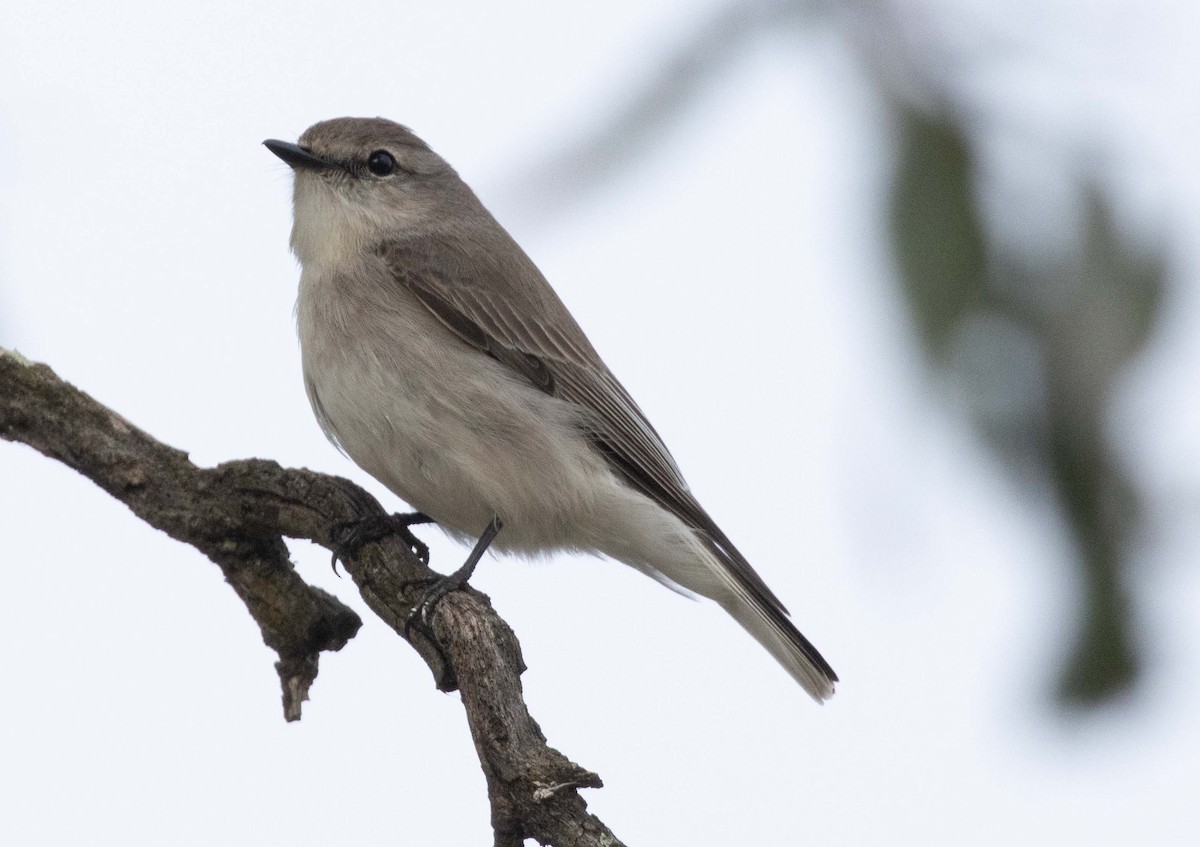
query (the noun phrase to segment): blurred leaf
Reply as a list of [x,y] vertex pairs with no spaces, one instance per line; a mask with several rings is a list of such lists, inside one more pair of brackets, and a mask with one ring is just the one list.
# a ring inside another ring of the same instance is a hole
[[1033,255],[1020,244],[989,241],[975,199],[977,177],[966,130],[948,109],[929,113],[900,104],[898,165],[891,189],[892,234],[903,289],[917,329],[933,357],[931,364],[952,378],[970,416],[1002,459],[1019,471],[1045,479],[1073,538],[1080,591],[1077,629],[1056,692],[1063,705],[1091,705],[1110,699],[1135,684],[1141,665],[1132,636],[1133,612],[1126,588],[1133,537],[1138,531],[1138,497],[1104,433],[1116,381],[1148,338],[1162,294],[1162,262],[1136,254],[1122,238],[1103,194],[1089,183],[1080,187],[1084,224],[1077,238],[1067,235],[1051,255]]
[[1105,700],[1135,685],[1142,665],[1132,635],[1135,612],[1128,597],[1133,541],[1140,529],[1140,498],[1104,436],[1104,424],[1117,380],[1148,338],[1162,299],[1164,270],[1159,257],[1138,255],[1116,229],[1110,209],[1100,193],[1090,186],[1085,192],[1086,224],[1072,286],[1077,296],[1044,328],[1051,369],[1049,462],[1052,481],[1077,541],[1084,592],[1080,627],[1056,693],[1063,704],[1087,705]]
[[1134,686],[1142,666],[1131,637],[1132,615],[1125,584],[1129,561],[1129,535],[1136,517],[1135,493],[1113,461],[1099,433],[1079,431],[1081,422],[1069,411],[1052,413],[1053,429],[1048,457],[1053,483],[1079,547],[1080,580],[1083,587],[1080,606],[1080,620],[1067,663],[1058,681],[1057,698],[1065,705],[1087,705],[1102,702]]
[[986,253],[983,232],[972,195],[970,154],[961,130],[945,116],[927,115],[911,107],[901,107],[899,121],[900,140],[897,171],[890,191],[892,234],[903,287],[919,332],[933,353],[945,356],[954,328],[982,300]]

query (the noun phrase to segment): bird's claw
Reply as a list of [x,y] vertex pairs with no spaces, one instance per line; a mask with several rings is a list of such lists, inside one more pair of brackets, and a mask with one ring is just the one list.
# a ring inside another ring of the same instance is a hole
[[420,512],[401,514],[375,514],[334,524],[330,531],[332,553],[331,566],[336,574],[338,560],[356,559],[364,546],[391,535],[399,536],[409,549],[425,564],[429,563],[430,554],[428,546],[413,534],[410,526],[432,522],[431,518]]

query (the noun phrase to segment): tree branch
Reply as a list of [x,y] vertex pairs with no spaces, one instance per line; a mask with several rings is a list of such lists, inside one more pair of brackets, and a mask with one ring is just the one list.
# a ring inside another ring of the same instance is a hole
[[[196,467],[183,452],[159,442],[111,410],[58,378],[51,369],[0,348],[0,438],[24,443],[78,471],[126,505],[143,521],[194,547],[215,562],[259,626],[265,643],[276,652],[286,720],[297,720],[317,673],[320,652],[342,649],[362,625],[357,613],[326,592],[303,581],[291,564],[284,538],[302,538],[330,548],[332,526],[385,511],[371,495],[347,480],[257,459],[228,462],[212,469]],[[520,675],[525,668],[517,638],[481,592],[468,590],[450,593],[436,608],[431,624],[438,646],[415,633],[411,642],[430,667],[441,691],[459,690],[479,759],[487,780],[496,847],[520,847],[526,837],[556,847],[620,847],[620,843],[602,822],[589,813],[576,788],[602,786],[601,779],[551,748],[524,704]],[[370,608],[403,638],[403,623],[426,585],[438,577],[394,536],[366,545],[355,560],[343,562]]]

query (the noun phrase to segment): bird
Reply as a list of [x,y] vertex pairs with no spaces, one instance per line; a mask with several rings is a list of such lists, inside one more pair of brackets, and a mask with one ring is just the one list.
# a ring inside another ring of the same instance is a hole
[[262,143],[294,171],[291,247],[301,266],[296,315],[305,388],[319,426],[336,447],[383,485],[454,538],[476,545],[463,570],[468,574],[485,550],[528,556],[584,551],[618,560],[684,594],[709,598],[725,610],[820,704],[832,696],[839,677],[792,621],[786,608],[693,495],[661,437],[603,360],[535,264],[446,161],[407,127],[383,118],[344,118],[316,122],[294,143],[272,139]]

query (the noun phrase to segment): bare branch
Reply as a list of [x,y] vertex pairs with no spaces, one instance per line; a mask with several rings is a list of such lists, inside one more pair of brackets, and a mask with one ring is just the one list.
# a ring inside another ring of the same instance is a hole
[[[191,463],[186,453],[159,442],[111,410],[58,378],[51,369],[0,348],[0,438],[23,443],[77,470],[127,506],[145,522],[195,547],[216,563],[259,626],[265,643],[276,651],[286,719],[295,720],[317,674],[320,652],[343,648],[362,625],[357,614],[334,597],[302,580],[291,564],[284,538],[303,538],[330,548],[333,525],[384,511],[372,496],[347,480],[257,459],[230,462],[207,470]],[[527,837],[557,847],[621,846],[604,824],[588,812],[576,788],[602,786],[601,779],[551,748],[524,704],[520,675],[525,669],[516,637],[481,593],[470,590],[449,594],[437,607],[431,624],[441,649],[416,636],[413,645],[429,665],[441,691],[460,689],[474,743],[487,780],[496,846],[519,847]],[[393,536],[365,546],[357,559],[344,563],[371,610],[403,637],[403,623],[426,585],[438,576]]]

